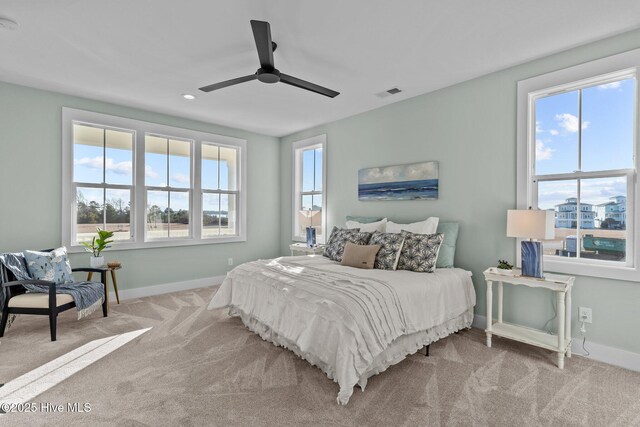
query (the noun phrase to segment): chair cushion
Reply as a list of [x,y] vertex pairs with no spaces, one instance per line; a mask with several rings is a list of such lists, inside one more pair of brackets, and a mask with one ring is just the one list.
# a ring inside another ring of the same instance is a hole
[[[15,296],[10,299],[8,305],[11,308],[49,308],[49,295],[46,293],[27,293]],[[72,296],[68,294],[56,294],[56,305],[60,306],[74,301]]]

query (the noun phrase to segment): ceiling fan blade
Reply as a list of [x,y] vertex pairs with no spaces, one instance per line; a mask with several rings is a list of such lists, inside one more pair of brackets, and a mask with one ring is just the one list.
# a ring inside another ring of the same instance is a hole
[[230,86],[249,81],[254,80],[257,78],[256,74],[252,74],[247,76],[236,78],[199,88],[202,92],[209,92]]
[[280,76],[280,82],[293,86],[304,89],[333,98],[341,93],[335,91],[300,79],[292,76],[281,73]]
[[263,21],[250,20],[251,24],[261,67],[266,70],[270,70],[275,69],[273,54],[273,47],[270,28],[270,23]]

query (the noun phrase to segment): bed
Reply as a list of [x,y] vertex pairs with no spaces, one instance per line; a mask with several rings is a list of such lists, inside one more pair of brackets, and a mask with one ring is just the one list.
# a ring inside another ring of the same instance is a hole
[[435,273],[419,273],[408,271],[366,270],[343,266],[322,256],[312,255],[275,258],[271,260],[261,260],[242,264],[229,273],[208,306],[209,310],[228,307],[230,315],[240,317],[245,326],[266,340],[290,350],[324,372],[339,385],[338,403],[346,406],[356,384],[364,391],[368,378],[381,372],[427,345],[471,325],[476,298],[470,272],[459,268],[436,269]]

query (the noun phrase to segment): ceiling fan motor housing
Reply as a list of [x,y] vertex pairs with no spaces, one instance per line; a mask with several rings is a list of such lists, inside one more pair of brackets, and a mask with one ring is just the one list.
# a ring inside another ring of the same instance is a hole
[[275,69],[271,70],[266,70],[260,67],[256,73],[258,80],[264,83],[276,83],[280,81],[280,74],[279,70]]

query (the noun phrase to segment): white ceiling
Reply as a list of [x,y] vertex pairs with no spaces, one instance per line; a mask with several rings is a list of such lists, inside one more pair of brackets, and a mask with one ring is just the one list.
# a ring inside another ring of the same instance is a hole
[[[0,31],[0,80],[111,102],[277,136],[281,136],[383,106],[555,52],[640,27],[640,0],[562,0],[519,1],[515,0],[321,0],[230,0],[226,1],[196,0],[185,1],[167,0],[0,0],[0,15],[19,22],[19,31]],[[249,19],[268,20],[278,48],[274,55],[277,68],[286,73],[342,92],[332,99],[283,84],[266,84],[254,81],[205,94],[197,87],[253,73],[259,66]],[[397,85],[404,92],[384,99],[374,95]],[[182,98],[183,93],[194,93],[198,98],[190,102]]]

